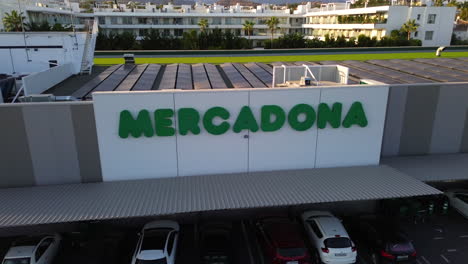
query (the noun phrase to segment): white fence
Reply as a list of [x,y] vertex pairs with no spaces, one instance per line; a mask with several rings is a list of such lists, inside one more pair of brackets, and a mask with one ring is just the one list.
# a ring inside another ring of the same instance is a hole
[[24,93],[26,96],[31,95],[40,94],[71,76],[73,73],[73,66],[70,62],[69,63],[54,67],[40,72],[37,72],[22,78]]

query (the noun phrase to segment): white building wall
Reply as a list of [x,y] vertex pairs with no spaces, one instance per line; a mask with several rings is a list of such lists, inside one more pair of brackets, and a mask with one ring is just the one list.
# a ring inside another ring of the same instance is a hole
[[[81,32],[74,33],[70,32],[29,32],[24,35],[21,33],[0,33],[0,40],[1,46],[7,46],[13,48],[4,48],[0,49],[0,58],[4,59],[3,63],[0,63],[0,73],[17,74],[25,74],[42,71],[49,68],[49,60],[56,60],[59,65],[71,63],[73,73],[75,74],[80,72],[81,65],[87,33]],[[51,48],[51,46],[61,46],[61,48]],[[25,45],[30,48],[25,49]]]

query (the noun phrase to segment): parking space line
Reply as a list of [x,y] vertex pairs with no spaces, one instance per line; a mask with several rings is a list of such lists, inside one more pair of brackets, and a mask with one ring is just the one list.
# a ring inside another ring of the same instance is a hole
[[456,249],[447,249],[448,252],[455,252],[458,250]]
[[432,262],[430,262],[423,256],[421,256],[421,258],[426,264],[430,264]]
[[422,264],[422,262],[418,259],[416,259],[417,264]]
[[462,236],[458,236],[461,238],[468,238],[468,235],[460,235]]
[[441,254],[440,256],[448,263],[450,263],[450,262],[445,256]]
[[443,237],[435,237],[432,239],[436,240],[440,240],[445,238]]

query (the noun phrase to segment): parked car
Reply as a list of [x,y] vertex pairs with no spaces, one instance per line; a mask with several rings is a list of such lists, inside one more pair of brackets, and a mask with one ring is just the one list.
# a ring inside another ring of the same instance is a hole
[[301,217],[307,234],[311,241],[314,251],[313,253],[316,263],[324,263],[331,264],[335,263],[344,264],[348,264],[355,263],[357,255],[356,247],[339,219],[329,212],[319,211],[308,211],[303,213]]
[[373,264],[400,263],[415,263],[417,255],[415,248],[411,241],[404,232],[394,222],[376,218],[375,217],[366,219],[360,218],[354,219],[346,223],[347,229],[349,231],[360,247],[366,248],[363,251],[367,252],[368,261]]
[[450,206],[457,210],[457,211],[465,217],[468,218],[468,190],[458,190],[456,191],[448,191],[444,194],[448,197],[450,204]]
[[134,254],[132,258],[132,264],[174,264],[175,260],[179,230],[179,226],[177,222],[168,220],[161,220],[148,223],[144,226],[139,236],[139,237]]
[[7,252],[3,260],[2,264],[48,264],[52,263],[59,250],[62,238],[58,233],[53,235],[49,235],[33,237],[27,237],[21,238],[13,242],[11,247]]
[[269,218],[264,218],[256,222],[256,228],[259,241],[263,249],[265,259],[265,263],[272,264],[310,264],[310,255],[304,242],[301,230],[300,225],[285,217],[267,217]]
[[227,223],[211,223],[200,226],[199,238],[201,259],[201,263],[208,264],[227,264],[232,263],[232,251],[233,247],[232,242],[232,228],[231,224]]

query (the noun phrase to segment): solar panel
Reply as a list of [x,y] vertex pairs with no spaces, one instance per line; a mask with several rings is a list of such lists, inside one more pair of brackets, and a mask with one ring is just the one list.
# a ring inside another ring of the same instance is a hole
[[192,66],[193,81],[194,89],[211,89],[211,85],[208,78],[205,68],[206,67],[202,64],[196,64]]
[[180,89],[189,90],[193,89],[192,77],[191,66],[187,64],[179,64],[177,76],[176,87],[176,89]]
[[273,86],[272,85],[272,74],[268,72],[258,65],[254,63],[249,63],[244,65],[258,78],[269,87]]
[[141,64],[143,65],[137,65],[128,75],[120,84],[115,90],[116,91],[130,91],[147,67],[149,65],[145,64]]
[[161,65],[157,64],[150,64],[142,75],[138,81],[134,86],[132,90],[134,91],[143,90],[151,90],[159,72],[161,68]]
[[269,65],[262,63],[254,63],[257,65],[262,68],[266,71],[271,74],[273,74],[272,71],[272,67]]
[[121,67],[123,65],[113,65],[102,72],[91,80],[77,90],[70,96],[72,96],[76,98],[83,98],[102,82],[107,78],[115,71]]
[[158,89],[160,90],[163,89],[174,89],[175,87],[177,74],[178,64],[171,64],[166,66],[161,82],[159,85]]
[[[135,67],[135,65],[124,65],[115,71],[105,80],[95,88],[92,92],[103,91],[113,91],[127,76]],[[88,94],[87,97],[91,97],[91,94]]]
[[252,87],[259,88],[263,88],[268,87],[263,82],[248,70],[243,64],[236,63],[232,65],[241,73],[241,74],[250,84]]
[[210,82],[213,89],[223,89],[228,88],[218,69],[215,65],[209,64],[204,64],[205,69]]
[[252,87],[249,82],[248,83],[245,79],[236,69],[231,63],[225,63],[220,65],[222,69],[234,87],[235,88],[250,88]]

